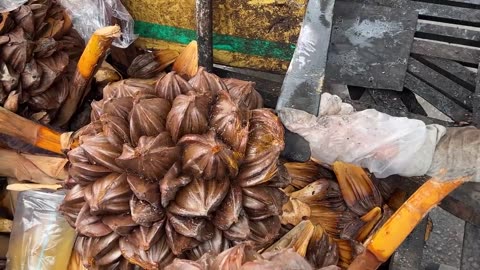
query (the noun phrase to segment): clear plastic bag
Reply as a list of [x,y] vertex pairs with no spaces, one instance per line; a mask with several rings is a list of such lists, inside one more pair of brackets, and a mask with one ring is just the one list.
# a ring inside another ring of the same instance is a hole
[[120,0],[59,0],[59,3],[67,9],[72,19],[74,27],[83,38],[83,39],[87,41],[95,30],[107,26],[117,24],[121,27],[122,33],[121,37],[114,40],[113,45],[124,49],[134,42],[137,36],[134,33],[134,23],[133,19]]
[[394,117],[371,109],[358,112],[353,112],[350,107],[342,103],[340,99],[324,93],[321,98],[320,113],[324,112],[318,117],[299,110],[285,108],[279,111],[279,115],[286,128],[302,136],[309,142],[313,158],[325,163],[331,164],[336,161],[341,161],[355,164],[368,169],[378,177],[382,178],[396,174],[409,177],[424,175],[428,170],[432,162],[436,144],[445,133],[445,127],[437,125],[425,125],[422,121],[400,117]]
[[29,0],[1,0],[0,3],[0,13],[7,12],[11,11],[19,7],[28,1]]
[[9,245],[9,249],[7,255],[7,269],[16,270],[28,270],[32,269],[45,270],[63,270],[67,269],[75,238],[75,232],[60,214],[57,210],[65,195],[61,193],[50,193],[41,191],[29,190],[20,193],[17,200],[16,209]]

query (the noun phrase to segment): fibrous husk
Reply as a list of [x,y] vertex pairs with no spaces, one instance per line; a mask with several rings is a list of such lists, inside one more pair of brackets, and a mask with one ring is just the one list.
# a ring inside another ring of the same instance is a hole
[[101,237],[109,234],[113,231],[111,228],[101,222],[101,216],[96,216],[91,214],[89,204],[85,203],[79,213],[76,220],[75,225],[77,232],[85,236],[92,237]]
[[196,217],[207,217],[217,209],[227,194],[229,189],[229,181],[218,179],[214,179],[208,180],[204,179],[194,178],[192,181],[179,191],[177,192],[175,201],[170,202],[168,209],[171,213],[183,216]]
[[242,208],[242,189],[236,186],[231,186],[230,190],[225,199],[224,202],[216,212],[214,217],[212,221],[214,225],[218,228],[222,230],[226,230],[232,226],[232,225],[238,221]]
[[123,236],[128,235],[134,228],[138,226],[139,225],[135,222],[134,222],[130,214],[121,214],[123,215],[118,215],[104,216],[102,219],[102,223],[103,223],[109,227],[117,234]]
[[223,80],[233,101],[240,106],[243,106],[251,110],[261,108],[263,107],[263,100],[261,96],[255,89],[255,83],[232,78]]
[[138,224],[143,226],[150,227],[152,222],[156,222],[161,220],[165,218],[165,213],[164,209],[162,209],[160,205],[156,204],[152,204],[146,201],[139,200],[134,194],[130,200],[130,212],[134,221]]
[[172,102],[177,96],[181,95],[185,95],[190,92],[194,90],[190,84],[180,76],[174,72],[170,72],[157,81],[155,88],[157,95],[162,98],[166,99]]
[[141,137],[136,148],[131,147],[127,144],[124,144],[122,154],[116,159],[116,163],[123,168],[128,171],[139,174],[143,174],[145,178],[152,180],[161,179],[174,163],[179,154],[179,148],[173,144],[169,135],[167,132],[162,132],[156,137],[149,137],[145,136]]
[[223,81],[217,76],[211,73],[209,73],[202,67],[200,67],[194,77],[189,80],[189,84],[193,86],[193,87],[198,93],[208,95],[206,96],[215,97],[218,92],[222,90],[227,91],[227,88]]
[[354,165],[340,162],[335,162],[333,165],[333,169],[337,177],[343,197],[349,209],[358,215],[365,215],[371,210],[376,207],[381,207],[383,203],[382,197],[377,187],[375,186],[370,178],[362,168]]
[[174,256],[167,244],[166,237],[162,236],[147,250],[139,250],[133,243],[129,241],[125,238],[120,238],[119,243],[121,253],[130,263],[138,265],[143,268],[147,270],[153,270],[162,268],[169,264],[174,258]]
[[213,237],[209,240],[205,241],[194,248],[186,252],[187,258],[191,260],[196,260],[201,258],[205,254],[209,253],[218,254],[227,249],[231,247],[231,242],[223,236],[222,230],[215,229]]
[[132,109],[130,112],[130,117],[129,121],[130,127],[130,134],[131,140],[134,145],[139,141],[140,137],[145,136],[154,136],[166,130],[165,123],[166,123],[167,115],[170,110],[170,102],[164,99],[158,98],[153,98],[149,99],[142,99],[138,101],[135,101]]
[[121,148],[116,147],[110,144],[108,139],[102,132],[94,136],[85,137],[81,140],[83,141],[82,146],[81,146],[90,162],[91,163],[100,165],[112,170],[116,172],[121,172],[124,170],[116,164],[115,159],[121,155]]
[[234,154],[229,147],[216,137],[214,132],[211,131],[204,135],[186,135],[177,143],[184,148],[183,161],[183,171],[191,174],[196,177],[200,177],[206,180],[213,179],[224,179],[231,176],[236,176],[238,169],[238,164],[234,157]]
[[191,182],[192,178],[191,176],[181,174],[182,172],[180,162],[177,162],[171,167],[165,175],[160,181],[161,203],[163,207],[168,206],[169,202],[174,199],[178,190],[186,185]]
[[155,53],[151,52],[149,52],[142,54],[138,55],[132,62],[130,66],[127,71],[128,75],[133,78],[140,78],[145,79],[152,78],[159,75],[161,71],[165,68],[157,59]]
[[250,218],[255,220],[259,220],[267,218],[271,216],[276,216],[282,214],[282,206],[287,202],[287,198],[285,194],[280,189],[264,186],[258,187],[251,187],[243,189],[243,205],[245,210],[247,214]]
[[97,268],[101,266],[106,266],[115,263],[121,259],[121,253],[119,249],[119,237],[116,233],[111,233],[101,237],[94,237],[78,236],[75,245],[75,249],[81,256],[81,260],[83,265],[88,269]]
[[217,101],[212,109],[210,121],[210,126],[214,128],[218,135],[226,142],[231,145],[233,149],[240,157],[244,156],[246,150],[248,138],[248,111],[242,109],[235,105],[226,91],[220,90],[217,95]]
[[140,226],[134,229],[132,233],[128,235],[126,239],[139,249],[145,250],[149,250],[155,242],[159,240],[161,236],[161,232],[165,225],[165,219],[163,219],[153,223],[150,227]]
[[288,162],[284,164],[287,169],[289,174],[292,179],[291,185],[297,189],[301,189],[312,182],[322,178],[333,179],[333,173],[329,172],[324,169],[322,169],[319,165],[312,161],[309,161],[304,163],[298,162]]
[[128,185],[126,174],[110,173],[110,174],[96,181],[87,187],[85,193],[85,199],[90,208],[90,212],[96,215],[104,213],[110,213],[115,214],[128,212],[129,208],[129,203],[132,193]]
[[171,134],[174,141],[176,142],[187,134],[201,134],[207,131],[208,127],[208,98],[202,95],[190,94],[188,95],[180,95],[175,98],[172,105],[172,108],[168,114],[166,125],[168,130]]

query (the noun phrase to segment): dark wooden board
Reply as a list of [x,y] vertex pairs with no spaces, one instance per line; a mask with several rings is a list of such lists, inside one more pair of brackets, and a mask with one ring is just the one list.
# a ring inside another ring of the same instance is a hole
[[437,72],[446,76],[452,80],[473,92],[475,91],[476,81],[476,73],[468,68],[459,63],[452,60],[443,59],[434,57],[425,56],[421,56],[421,60],[422,58],[426,64]]
[[425,241],[425,232],[426,234],[428,215],[419,223],[402,244],[395,252],[391,259],[390,263],[389,270],[395,270],[418,269],[422,269],[421,265],[422,261],[424,247]]
[[466,222],[464,233],[463,247],[462,251],[461,266],[460,270],[465,270],[480,269],[480,227]]
[[478,64],[480,60],[480,48],[475,47],[456,44],[452,44],[444,42],[423,39],[415,38],[412,46],[411,53],[417,54],[453,60],[468,63],[474,64]]
[[447,37],[452,37],[454,38],[480,42],[480,28],[476,27],[459,25],[457,24],[452,24],[440,22],[431,21],[423,20],[419,20],[417,24],[417,32],[425,33],[435,35]]
[[351,3],[347,2],[337,2],[335,6],[333,28],[327,63],[326,80],[334,83],[373,88],[402,91],[407,62],[416,26],[417,14],[409,11],[378,6]]
[[473,93],[467,89],[456,83],[445,76],[437,72],[416,59],[411,57],[409,61],[408,68],[408,72],[421,79],[425,82],[432,86],[444,95],[448,97],[449,99],[454,100],[457,104],[470,111],[472,110],[472,103]]
[[478,0],[448,0],[452,2],[464,3],[468,4],[472,4],[480,6],[480,1]]
[[423,98],[452,119],[457,122],[468,122],[471,118],[471,112],[463,108],[441,93],[423,81],[411,74],[407,73],[405,81],[405,87]]
[[479,129],[480,127],[480,64],[479,64],[477,72],[476,89],[474,97],[473,114],[473,122]]
[[[471,8],[467,7],[461,7],[454,5],[448,5],[448,2],[446,1],[442,3],[433,3],[408,0],[354,0],[354,2],[360,2],[372,4],[382,5],[390,7],[405,9],[409,9],[417,11],[421,15],[437,18],[441,18],[464,22],[475,24],[480,24],[480,9]],[[468,1],[477,1],[475,0],[465,0]]]

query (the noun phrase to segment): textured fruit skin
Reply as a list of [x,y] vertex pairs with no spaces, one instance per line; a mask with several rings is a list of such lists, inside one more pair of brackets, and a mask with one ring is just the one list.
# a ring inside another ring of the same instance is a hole
[[9,12],[4,13],[0,23],[0,105],[11,111],[41,123],[51,125],[68,96],[78,60],[84,48],[84,41],[72,26],[69,16],[64,8],[55,0],[31,0],[16,9]]
[[[68,193],[60,210],[81,236],[77,247],[87,268],[97,269],[125,261],[149,269],[161,268],[177,257],[197,259],[207,252],[219,253],[238,243],[248,242],[259,248],[269,245],[280,233],[280,216],[287,197],[281,189],[290,183],[289,178],[279,161],[279,154],[284,148],[282,124],[270,109],[247,107],[244,100],[233,101],[221,78],[200,69],[188,83],[174,73],[168,74],[154,83],[146,80],[132,79],[112,83],[104,88],[104,99],[96,102],[91,117],[92,122],[78,133],[81,146],[68,154],[71,163],[69,181],[77,183]],[[104,239],[112,239],[107,245]]]

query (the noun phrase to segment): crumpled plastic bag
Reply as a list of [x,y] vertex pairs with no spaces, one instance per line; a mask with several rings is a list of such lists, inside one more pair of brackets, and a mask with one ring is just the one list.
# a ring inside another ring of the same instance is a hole
[[29,0],[1,0],[0,3],[0,13],[7,12],[11,11],[19,7],[28,1]]
[[134,20],[123,5],[120,0],[59,0],[59,3],[66,8],[72,18],[73,26],[86,42],[88,41],[93,32],[98,29],[107,26],[118,24],[121,28],[122,33],[121,37],[114,40],[113,45],[120,48],[125,48],[134,42],[137,37],[134,33]]
[[300,135],[309,142],[312,154],[312,158],[328,164],[338,161],[348,162],[368,169],[378,177],[382,178],[396,174],[408,177],[425,175],[431,166],[436,144],[446,132],[445,127],[438,125],[425,125],[422,121],[400,117],[395,117],[370,109],[358,112],[354,112],[352,107],[346,103],[342,103],[339,97],[324,93],[321,98],[320,112],[318,117],[299,110],[283,108],[278,111],[278,115],[287,129]]
[[69,225],[57,210],[58,206],[62,203],[64,197],[64,193],[52,193],[33,190],[21,192],[18,196],[7,256],[7,269],[16,270],[44,269],[55,270],[62,270],[67,269],[75,238],[75,231]]

